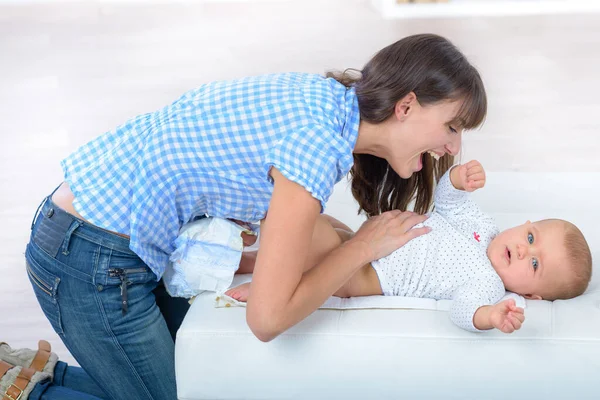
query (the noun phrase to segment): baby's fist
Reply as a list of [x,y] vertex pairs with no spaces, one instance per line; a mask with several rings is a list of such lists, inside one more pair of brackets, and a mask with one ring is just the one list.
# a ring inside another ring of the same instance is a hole
[[453,185],[456,189],[472,192],[480,188],[484,187],[486,180],[485,170],[479,161],[473,160],[465,164],[458,165],[452,169],[450,177]]

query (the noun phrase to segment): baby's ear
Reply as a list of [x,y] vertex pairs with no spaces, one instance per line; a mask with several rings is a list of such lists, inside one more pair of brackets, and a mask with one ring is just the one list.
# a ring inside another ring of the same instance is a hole
[[538,295],[536,295],[526,294],[522,296],[529,300],[542,300],[542,297]]

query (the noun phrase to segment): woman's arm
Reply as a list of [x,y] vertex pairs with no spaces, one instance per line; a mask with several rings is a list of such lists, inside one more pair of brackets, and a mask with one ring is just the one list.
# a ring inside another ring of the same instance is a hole
[[[345,241],[352,237],[354,233],[345,225],[334,218],[324,214],[322,214],[317,217],[310,247],[307,251],[307,257],[304,272],[316,265],[332,251],[341,245]],[[253,273],[257,255],[257,251],[244,251],[242,254],[237,274],[244,274]],[[334,228],[332,224],[345,228]]]
[[412,213],[391,212],[385,213],[366,222],[352,238],[330,253],[317,265],[305,273],[308,251],[321,205],[301,186],[287,179],[273,167],[270,174],[274,180],[274,189],[267,216],[261,226],[261,243],[256,262],[253,279],[247,304],[247,321],[250,328],[260,341],[269,341],[310,314],[320,306],[350,278],[359,268],[373,260],[387,255],[413,238],[427,232],[429,228],[409,229],[426,218]]

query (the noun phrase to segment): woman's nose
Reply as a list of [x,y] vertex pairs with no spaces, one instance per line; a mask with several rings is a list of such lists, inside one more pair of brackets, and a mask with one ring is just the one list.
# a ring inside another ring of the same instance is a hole
[[454,135],[457,136],[449,143],[445,146],[447,151],[450,155],[455,156],[457,155],[461,147],[462,136],[462,132],[460,132]]

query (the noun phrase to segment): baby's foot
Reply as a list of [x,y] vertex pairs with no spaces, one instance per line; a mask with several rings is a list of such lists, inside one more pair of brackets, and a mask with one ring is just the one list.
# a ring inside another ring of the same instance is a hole
[[249,293],[250,285],[250,283],[246,283],[230,289],[225,292],[226,295],[238,301],[245,302],[247,301]]

